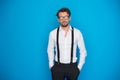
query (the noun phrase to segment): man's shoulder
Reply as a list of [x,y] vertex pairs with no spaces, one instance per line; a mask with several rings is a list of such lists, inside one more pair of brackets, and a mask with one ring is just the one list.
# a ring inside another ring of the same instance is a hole
[[75,32],[80,33],[81,33],[80,29],[79,29],[75,27],[73,27]]
[[53,29],[51,32],[50,30],[50,34],[55,34],[56,33],[58,28]]

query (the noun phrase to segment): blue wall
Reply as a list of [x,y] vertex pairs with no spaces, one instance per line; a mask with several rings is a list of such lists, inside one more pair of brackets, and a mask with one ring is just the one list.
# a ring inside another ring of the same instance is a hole
[[86,59],[86,63],[83,68],[79,77],[79,80],[120,80],[120,48],[119,50],[120,42],[120,31],[119,33],[120,27],[120,1],[118,0],[53,0],[19,0],[0,0],[0,80],[51,80],[51,73],[48,66],[48,63],[47,48],[49,32],[53,29],[59,26],[56,16],[55,16],[58,9],[62,7],[67,7],[71,9],[72,15],[71,25],[76,27],[76,28],[80,29],[83,34],[88,55]]

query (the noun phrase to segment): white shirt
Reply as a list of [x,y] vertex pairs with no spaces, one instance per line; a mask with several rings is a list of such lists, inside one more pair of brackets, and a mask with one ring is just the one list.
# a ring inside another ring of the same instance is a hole
[[[59,33],[59,43],[60,59],[60,63],[68,64],[70,63],[71,55],[71,29],[72,31],[71,25],[68,31],[66,36],[65,37],[65,32],[60,26]],[[76,52],[77,45],[80,51],[80,59],[78,65],[79,70],[81,70],[83,65],[85,62],[85,58],[87,54],[86,55],[86,51],[83,38],[81,33],[78,29],[74,28],[74,38],[73,53],[73,63],[77,61]],[[58,61],[57,56],[56,40],[57,36],[56,37],[57,33],[57,28],[55,29],[54,30],[50,32],[49,37],[48,47],[47,49],[49,61],[49,67],[51,68],[54,64],[54,60],[57,62]]]

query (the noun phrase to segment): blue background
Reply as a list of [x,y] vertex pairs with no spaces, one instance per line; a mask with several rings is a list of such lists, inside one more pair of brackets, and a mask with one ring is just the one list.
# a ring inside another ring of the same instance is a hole
[[81,31],[83,35],[87,51],[88,56],[87,56],[85,65],[84,65],[79,76],[79,80],[120,80],[120,47],[119,49],[120,43],[120,1],[118,0],[0,0],[0,80],[51,80],[51,73],[48,66],[48,63],[47,48],[49,32],[55,28],[59,26],[59,23],[57,22],[56,13],[61,7],[69,7],[72,13],[71,25],[81,30]]

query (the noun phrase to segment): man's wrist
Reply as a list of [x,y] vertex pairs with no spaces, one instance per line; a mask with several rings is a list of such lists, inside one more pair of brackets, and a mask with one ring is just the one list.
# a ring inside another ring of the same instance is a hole
[[50,70],[52,68],[54,64],[53,64],[49,66]]
[[80,71],[82,67],[78,66],[78,68]]

